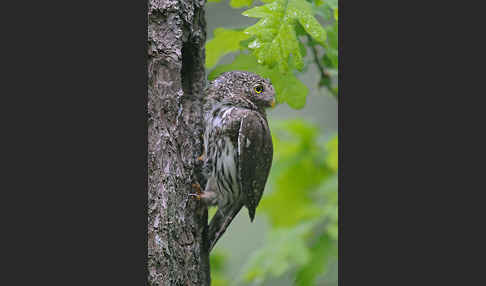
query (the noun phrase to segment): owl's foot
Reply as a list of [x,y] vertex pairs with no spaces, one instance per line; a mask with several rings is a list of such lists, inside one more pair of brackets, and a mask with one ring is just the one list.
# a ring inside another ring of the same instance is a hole
[[197,160],[202,161],[204,160],[204,154],[203,154],[197,158]]
[[203,192],[199,184],[197,183],[193,184],[192,185],[192,186],[196,191],[195,195],[194,193],[188,194],[191,196],[195,196],[199,201],[202,197]]

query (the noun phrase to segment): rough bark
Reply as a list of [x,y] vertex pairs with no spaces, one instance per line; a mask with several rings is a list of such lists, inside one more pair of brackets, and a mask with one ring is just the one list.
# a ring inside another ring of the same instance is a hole
[[190,194],[195,192],[190,185],[201,180],[197,157],[202,153],[202,118],[201,101],[205,84],[204,55],[204,45],[206,37],[206,26],[204,14],[204,0],[148,0],[148,229],[148,285],[210,285],[208,244],[206,240],[207,222],[207,210]]

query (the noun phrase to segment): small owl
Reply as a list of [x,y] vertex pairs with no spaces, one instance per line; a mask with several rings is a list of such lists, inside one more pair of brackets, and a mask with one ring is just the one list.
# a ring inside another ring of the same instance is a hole
[[206,96],[203,109],[205,129],[204,134],[204,153],[200,158],[203,162],[203,172],[207,182],[204,191],[199,191],[198,197],[208,205],[218,205],[218,211],[209,224],[209,250],[211,250],[243,205],[248,209],[250,220],[254,220],[255,210],[262,196],[272,163],[273,149],[271,134],[267,122],[265,108],[273,107],[275,103],[275,92],[270,81],[250,72],[239,71],[225,72],[210,83],[205,92]]

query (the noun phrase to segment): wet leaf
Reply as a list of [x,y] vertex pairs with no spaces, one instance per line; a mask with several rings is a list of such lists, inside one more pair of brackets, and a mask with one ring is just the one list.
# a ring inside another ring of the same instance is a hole
[[311,4],[304,0],[277,0],[268,4],[252,8],[243,12],[243,15],[256,18],[262,18],[255,24],[245,29],[245,33],[254,36],[255,40],[248,46],[255,56],[258,62],[271,68],[277,66],[284,73],[289,71],[289,63],[298,70],[302,70],[304,66],[303,58],[296,33],[296,26],[299,22],[306,32],[316,41],[320,43],[324,42],[326,36],[326,32],[313,16],[313,10]]
[[228,29],[222,28],[218,28],[214,30],[214,38],[210,40],[206,43],[206,67],[211,68],[218,62],[220,58],[229,53],[237,51],[241,49],[240,42],[250,37],[242,31]]

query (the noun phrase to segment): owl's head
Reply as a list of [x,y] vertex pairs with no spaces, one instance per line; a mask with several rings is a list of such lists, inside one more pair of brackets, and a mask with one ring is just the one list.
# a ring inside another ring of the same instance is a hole
[[212,82],[214,89],[219,91],[218,93],[223,94],[226,98],[236,100],[240,97],[249,101],[259,108],[263,109],[269,107],[273,107],[275,104],[275,91],[270,81],[252,72],[240,71],[233,71],[229,72],[225,72]]

